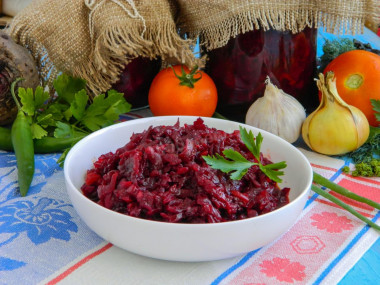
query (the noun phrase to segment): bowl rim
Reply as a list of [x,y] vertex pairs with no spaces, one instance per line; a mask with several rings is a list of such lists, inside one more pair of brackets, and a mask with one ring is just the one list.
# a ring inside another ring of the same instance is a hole
[[[162,116],[139,118],[121,122],[101,129],[94,132],[83,138],[72,147],[65,158],[64,167],[64,174],[65,182],[71,187],[66,187],[67,191],[72,193],[78,197],[82,201],[86,203],[90,203],[97,209],[102,210],[111,215],[115,215],[121,218],[148,225],[156,225],[160,224],[172,227],[183,228],[181,227],[189,228],[220,227],[230,224],[238,225],[238,224],[265,219],[269,219],[271,216],[276,215],[283,211],[291,207],[302,199],[309,193],[312,183],[313,171],[310,163],[302,152],[294,146],[285,140],[271,133],[256,127],[251,126],[243,123],[216,118],[193,116],[177,116]],[[285,205],[270,212],[257,216],[239,220],[229,221],[214,223],[174,223],[163,221],[155,221],[131,216],[114,211],[98,204],[84,196],[81,190],[74,185],[69,175],[68,167],[73,159],[73,155],[75,151],[95,136],[99,136],[103,133],[107,132],[112,129],[123,127],[132,124],[137,121],[143,123],[146,121],[149,122],[155,120],[165,120],[169,119],[173,120],[175,118],[195,119],[200,118],[204,120],[205,124],[207,125],[206,121],[212,120],[219,121],[225,121],[229,124],[232,123],[246,127],[252,128],[266,135],[273,136],[290,146],[306,163],[308,169],[306,173],[308,176],[306,187],[298,194],[296,198]]]

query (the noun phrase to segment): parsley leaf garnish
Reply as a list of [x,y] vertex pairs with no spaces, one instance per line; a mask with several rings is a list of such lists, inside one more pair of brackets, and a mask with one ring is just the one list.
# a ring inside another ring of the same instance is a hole
[[19,88],[18,96],[20,97],[22,106],[22,109],[27,115],[32,116],[33,116],[35,111],[34,98],[33,89],[31,88],[23,89],[25,88]]
[[227,149],[223,151],[224,156],[232,160],[228,160],[219,154],[217,154],[214,156],[202,156],[208,165],[209,164],[212,168],[217,169],[230,174],[230,178],[234,180],[240,180],[247,172],[250,167],[256,164],[256,163],[251,162],[246,159],[238,152],[231,149]]
[[71,103],[70,106],[70,111],[74,118],[79,121],[83,118],[88,101],[89,97],[87,94],[88,93],[84,90],[81,90],[75,94],[74,99]]
[[254,165],[258,165],[261,171],[272,180],[278,183],[282,182],[280,176],[284,175],[284,172],[278,170],[283,169],[287,166],[285,161],[271,164],[263,165],[260,160],[260,151],[263,140],[261,133],[257,134],[256,139],[251,131],[247,132],[247,130],[240,126],[240,135],[243,142],[251,153],[252,153],[258,162],[252,162],[248,160],[240,153],[232,149],[226,149],[222,152],[224,156],[217,154],[214,156],[203,156],[203,158],[210,167],[217,169],[229,174],[231,179],[236,180],[240,180],[247,172],[250,167]]
[[22,110],[29,116],[27,117],[31,124],[31,128],[32,134],[33,139],[39,139],[48,135],[48,133],[45,129],[48,123],[49,118],[45,115],[42,117],[40,116],[39,109],[43,107],[44,104],[48,99],[50,97],[48,92],[45,92],[41,86],[38,86],[33,92],[33,88],[19,88],[18,92],[19,98],[20,96],[22,106]]
[[31,127],[33,138],[39,139],[48,135],[47,131],[38,124],[37,123],[33,123],[32,122]]
[[71,137],[73,133],[72,126],[66,123],[61,122],[57,122],[55,131],[54,132],[54,137],[59,138]]
[[109,90],[107,98],[103,93],[95,97],[92,104],[88,108],[84,114],[82,121],[85,126],[92,131],[95,131],[106,126],[112,125],[114,121],[118,119],[120,114],[128,112],[132,106],[128,102],[124,100],[123,94],[112,90]]
[[263,139],[263,138],[260,132],[255,139],[254,135],[253,135],[252,131],[246,132],[248,131],[244,128],[240,126],[239,128],[240,130],[240,135],[242,140],[247,147],[257,160],[260,161],[260,152],[261,146]]
[[74,78],[70,76],[65,74],[62,74],[56,78],[53,83],[54,88],[56,91],[60,99],[64,100],[66,103],[71,104],[74,99],[76,93],[86,88],[86,81],[82,79],[78,78]]
[[373,99],[369,99],[371,100],[371,103],[373,107],[374,113],[375,111],[375,116],[377,121],[380,122],[380,100]]

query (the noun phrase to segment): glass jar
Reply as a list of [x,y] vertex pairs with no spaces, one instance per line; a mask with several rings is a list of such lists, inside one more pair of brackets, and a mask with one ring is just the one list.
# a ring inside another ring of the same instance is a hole
[[316,75],[316,46],[317,28],[306,28],[301,32],[295,34],[273,30],[254,30],[230,39],[225,46],[207,52],[208,58],[206,66],[206,71],[215,82],[218,92],[218,102],[217,111],[230,119],[244,122],[247,110],[255,100],[263,95],[265,88],[265,80],[268,75],[273,83],[287,93],[297,98],[307,111],[313,111],[318,105],[318,90],[314,79]]
[[161,66],[161,59],[152,59],[141,57],[137,57],[127,64],[121,74],[119,80],[111,87],[119,92],[124,94],[125,99],[132,105],[132,109],[136,109],[148,106],[148,95],[150,86],[154,78],[160,70]]

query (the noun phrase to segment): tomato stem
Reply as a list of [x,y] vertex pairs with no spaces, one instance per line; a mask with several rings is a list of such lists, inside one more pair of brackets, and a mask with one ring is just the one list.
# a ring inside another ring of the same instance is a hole
[[[173,71],[175,76],[180,80],[180,85],[189,87],[190,88],[194,88],[194,84],[202,78],[202,75],[198,68],[197,64],[190,72],[191,73],[186,73],[183,67],[184,66],[181,66],[181,70],[182,74],[180,75],[177,74],[174,69],[173,66],[169,66],[171,67]],[[196,75],[199,75],[199,77],[195,78]]]

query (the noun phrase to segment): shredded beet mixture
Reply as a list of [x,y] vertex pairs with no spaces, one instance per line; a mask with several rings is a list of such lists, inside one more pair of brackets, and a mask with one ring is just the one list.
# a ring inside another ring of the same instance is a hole
[[[87,171],[85,183],[81,188],[86,197],[109,209],[131,216],[158,221],[182,223],[211,223],[238,220],[255,216],[272,211],[288,203],[289,188],[279,189],[277,183],[271,180],[261,172],[258,166],[251,167],[245,176],[239,181],[229,179],[228,175],[207,165],[202,156],[220,154],[227,148],[232,148],[242,153],[248,160],[255,161],[254,157],[249,151],[241,140],[239,131],[229,133],[206,126],[200,117],[191,125],[180,126],[178,121],[174,126],[164,126],[152,127],[141,133],[133,134],[129,142],[114,153],[108,153],[100,156],[94,164],[94,168]],[[264,165],[272,162],[261,155],[261,161]]]

